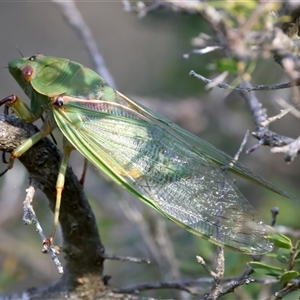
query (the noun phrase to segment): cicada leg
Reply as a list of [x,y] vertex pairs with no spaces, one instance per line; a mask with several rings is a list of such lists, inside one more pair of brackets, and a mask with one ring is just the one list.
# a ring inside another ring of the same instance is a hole
[[82,173],[81,177],[79,181],[82,186],[84,185],[86,174],[88,165],[88,161],[85,157],[84,160],[84,164]]
[[[2,160],[3,164],[8,164],[8,162],[6,158],[6,152],[4,151],[2,151]],[[4,109],[4,115],[7,116],[9,115],[9,104],[8,106],[6,102]],[[2,102],[3,100],[8,98],[8,97],[1,100]],[[3,105],[2,103],[1,105]]]
[[21,120],[28,123],[32,123],[40,117],[40,114],[36,114],[32,112],[32,110],[28,107],[26,103],[19,98],[14,94],[11,95],[1,100],[0,101],[0,106],[5,105],[4,114],[8,116],[8,109],[11,108],[17,115]]
[[65,176],[71,152],[75,149],[74,148],[64,137],[64,150],[62,160],[60,166],[56,184],[56,201],[54,211],[54,218],[52,230],[49,239],[48,239],[43,243],[46,243],[50,245],[53,244],[53,241],[56,231],[59,220],[60,206],[61,206],[62,192],[64,188],[65,180]]
[[8,164],[8,162],[6,158],[6,151],[2,151],[2,163],[4,164]]
[[[50,135],[54,144],[57,145],[57,142],[53,134],[52,133],[51,131]],[[45,121],[45,120],[43,116],[41,116],[41,119],[44,123]]]
[[[41,131],[35,134],[20,145],[12,152],[8,161],[2,156],[2,160],[8,163],[7,168],[2,172],[1,171],[0,176],[4,175],[8,170],[12,168],[14,163],[14,159],[19,157],[40,140],[46,136],[53,131],[54,125],[50,122],[46,122],[41,129]],[[26,104],[20,99],[15,95],[13,94],[5,98],[0,101],[0,106],[5,105],[5,113],[8,114],[8,109],[10,106],[17,115],[20,119],[28,123],[33,122],[40,117],[34,114]]]

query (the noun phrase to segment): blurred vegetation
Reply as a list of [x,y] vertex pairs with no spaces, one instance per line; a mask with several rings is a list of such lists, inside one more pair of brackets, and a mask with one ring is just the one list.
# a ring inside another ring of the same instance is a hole
[[[92,31],[107,65],[117,83],[118,90],[170,119],[231,155],[236,153],[247,129],[253,130],[254,126],[250,114],[238,93],[215,88],[207,92],[204,84],[188,75],[192,69],[204,76],[214,78],[224,71],[230,71],[230,84],[234,82],[236,73],[248,73],[252,84],[268,84],[287,81],[286,73],[273,61],[271,56],[250,62],[242,63],[238,60],[224,57],[222,51],[215,51],[204,55],[190,54],[188,60],[183,56],[194,49],[195,38],[201,33],[212,34],[213,30],[199,13],[176,12],[164,7],[151,10],[142,18],[138,18],[136,13],[125,12],[121,2],[83,2],[75,3]],[[113,276],[109,282],[113,288],[151,281],[198,279],[209,276],[196,261],[196,255],[201,255],[213,270],[216,253],[215,246],[189,233],[166,220],[104,178],[90,165],[86,180],[85,189],[96,217],[101,236],[107,253],[149,258],[153,262],[149,265],[105,261],[105,275]],[[22,221],[22,209],[28,178],[21,164],[16,163],[13,169],[0,179],[0,292],[16,292],[32,286],[37,287],[45,286],[59,278],[50,258],[40,252],[40,241],[33,227],[24,227]],[[17,2],[0,2],[0,36],[1,66],[5,67],[10,60],[19,56],[16,46],[26,56],[36,53],[68,58],[93,68],[92,62],[84,46],[76,34],[64,20],[58,7],[52,2],[21,1]],[[287,166],[282,155],[271,155],[268,148],[261,148],[249,156],[241,155],[241,161],[251,169],[295,195],[299,195],[299,159]],[[271,222],[270,207],[277,206],[281,209],[276,223],[299,229],[299,205],[248,183],[238,180],[237,185],[267,223]],[[207,1],[217,9],[223,9],[233,18],[226,20],[230,27],[235,27],[248,19],[257,7],[258,1]],[[281,283],[266,285],[252,283],[235,289],[234,299],[263,299],[281,289]],[[225,276],[241,276],[252,257],[225,250]],[[35,196],[34,208],[46,232],[50,231],[53,216],[44,197],[41,193]],[[280,108],[273,99],[281,97],[290,98],[289,90],[256,93],[271,116],[279,112]],[[145,291],[141,295],[163,299],[195,299],[200,297],[179,291],[166,289]],[[297,118],[288,115],[273,125],[272,129],[292,137],[298,136]],[[2,97],[15,93],[23,97],[23,93],[5,69],[0,70],[0,89]],[[263,30],[268,22],[273,22],[268,11],[278,9],[279,4],[275,3],[255,22],[252,29]],[[80,175],[84,159],[77,153],[73,153],[71,164],[76,174]],[[212,282],[198,285],[197,289],[205,293],[212,286]],[[275,265],[276,257],[266,258],[266,263]],[[300,292],[289,295],[286,299],[296,299]],[[61,136],[59,132],[54,133],[60,144]],[[257,279],[266,275],[250,274]],[[233,299],[232,293],[221,299]],[[249,147],[257,142],[250,138]],[[291,243],[295,244],[297,239],[293,237]],[[300,271],[296,261],[295,271]],[[62,242],[58,234],[57,243]]]

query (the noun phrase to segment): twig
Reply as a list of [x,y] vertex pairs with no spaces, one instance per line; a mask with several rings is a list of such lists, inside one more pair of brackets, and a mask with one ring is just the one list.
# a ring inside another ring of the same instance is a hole
[[132,257],[126,256],[128,257],[115,255],[104,254],[103,257],[104,258],[110,260],[116,260],[125,262],[142,263],[150,264],[152,262],[149,259],[145,258],[140,258]]
[[220,294],[222,291],[221,282],[224,276],[225,265],[224,250],[222,247],[218,246],[217,248],[216,267],[216,272],[214,278],[214,284],[212,288],[208,297],[212,297],[212,299],[218,299]]
[[[214,85],[218,87],[225,89],[241,91],[249,91],[247,92],[254,91],[264,91],[279,90],[283,89],[290,88],[295,85],[298,86],[300,85],[300,79],[297,79],[295,83],[290,82],[278,84],[270,85],[245,86],[240,85],[238,86],[233,86],[223,82],[221,82]],[[210,84],[214,84],[215,80],[206,78],[200,74],[196,73],[193,69],[189,72],[189,76],[194,77],[200,80],[205,83]]]
[[[25,224],[26,225],[30,225],[28,224],[34,223],[36,230],[39,234],[43,243],[46,239],[46,237],[40,224],[33,208],[31,204],[35,193],[35,189],[37,185],[38,184],[34,184],[34,179],[30,186],[26,191],[27,193],[25,199],[23,208],[24,210],[23,220]],[[62,265],[57,256],[57,252],[56,248],[52,245],[44,244],[44,251],[49,253],[52,259],[59,274],[63,274],[63,269]]]
[[215,80],[212,80],[205,77],[199,74],[198,74],[193,70],[192,69],[189,73],[189,76],[194,77],[198,79],[199,79],[205,83],[215,86],[219,87],[219,88],[235,90],[241,90],[244,88],[238,87],[231,86],[227,84],[222,82],[218,83],[215,83]]
[[277,216],[279,213],[279,208],[277,207],[272,207],[271,212],[272,219],[271,220],[271,227],[274,227],[276,223]]
[[209,274],[214,280],[216,276],[217,278],[217,275],[206,263],[204,259],[200,256],[196,256],[196,259],[199,264],[201,264],[201,265],[208,274]]
[[88,51],[96,67],[97,72],[113,87],[116,87],[115,81],[113,77],[110,73],[101,54],[100,53],[92,33],[90,29],[77,8],[73,0],[68,1],[52,0],[60,9],[69,25],[76,31],[82,40]]
[[158,2],[168,8],[170,8],[175,12],[179,12],[192,13],[192,14],[201,12],[202,9],[205,5],[200,1],[187,1],[169,0],[159,0],[155,2]]
[[[265,110],[253,92],[250,93],[242,90],[240,93],[245,100],[252,114],[254,122],[256,126],[256,131],[251,134],[260,141],[258,143],[247,150],[246,153],[250,153],[257,149],[262,145],[267,145],[274,149],[281,146],[281,152],[293,154],[296,150],[296,145],[291,144],[296,140],[291,138],[280,135],[268,129],[268,123],[267,121],[268,117]],[[287,155],[285,159],[294,157],[295,156]],[[247,85],[249,83],[244,82],[243,85]],[[282,147],[286,146],[286,148],[282,148]],[[280,151],[278,148],[278,152]]]
[[225,266],[224,248],[219,246],[217,248],[216,266],[216,275],[215,279],[216,283],[220,284],[224,276]]
[[245,22],[239,27],[237,32],[237,36],[239,39],[243,39],[247,33],[247,32],[251,31],[252,26],[256,23],[266,10],[268,10],[269,3],[267,2],[262,2],[258,4],[251,14],[249,18],[247,18]]
[[132,10],[132,6],[130,2],[131,1],[126,0],[122,0],[123,6],[124,11],[129,12],[133,11]]
[[[41,227],[33,209],[31,203],[32,203],[35,192],[36,186],[35,188],[34,183],[32,183],[28,189],[26,191],[27,193],[25,199],[23,203],[23,210],[24,212],[23,217],[23,221],[25,225],[28,225],[32,223],[33,222],[35,222],[36,228],[40,235],[43,236],[43,231],[39,229]],[[46,240],[44,239],[46,238],[42,238],[42,241]]]
[[267,120],[262,122],[261,123],[262,126],[265,127],[269,125],[271,123],[275,121],[279,120],[286,115],[291,111],[291,108],[286,108],[288,109],[280,110],[282,111],[278,114],[272,117],[267,118]]
[[259,131],[253,132],[251,133],[253,137],[257,138],[259,141],[258,143],[247,150],[246,153],[248,154],[259,148],[262,145],[266,145],[272,147],[278,147],[285,146],[293,142],[295,140],[294,139],[284,136],[272,131],[268,130],[263,130],[265,131]]
[[197,262],[201,264],[203,268],[207,271],[214,281],[214,285],[213,285],[209,294],[205,296],[205,299],[217,299],[222,291],[221,282],[223,278],[224,274],[225,267],[224,263],[225,263],[224,253],[224,249],[218,245],[217,249],[216,264],[216,272],[212,271],[201,256],[196,256]]
[[[187,286],[184,281],[167,281],[165,282],[149,282],[137,284],[121,288],[114,289],[112,290],[116,293],[138,293],[141,291],[145,290],[162,289],[168,289],[168,288],[172,289],[176,289],[188,292],[189,293],[194,293],[194,289]],[[211,282],[211,280],[207,279],[206,282],[208,281]]]
[[298,290],[300,287],[300,280],[298,279],[292,284],[275,293],[276,294],[268,299],[269,300],[280,300],[284,298],[287,295],[293,292],[294,291]]
[[289,109],[289,112],[295,116],[295,117],[300,118],[300,111],[296,109],[294,105],[291,105],[284,100],[284,99],[279,98],[277,99],[276,100],[276,101],[279,105],[285,109]]
[[[155,282],[151,282],[141,283],[121,288],[117,288],[113,289],[114,292],[119,293],[138,293],[145,290],[160,289],[176,289],[199,295],[199,289],[201,289],[201,285],[206,284],[213,283],[214,279],[211,277],[202,277],[202,278],[186,280],[168,281]],[[257,283],[265,285],[269,285],[274,284],[279,282],[279,279],[269,278],[260,278],[256,279],[248,278],[239,279],[236,277],[224,277],[223,279],[224,285],[218,296],[219,297],[226,294],[233,292],[236,288],[245,284],[253,283]],[[200,299],[206,300],[208,299],[212,300],[213,298],[207,294]]]
[[[255,93],[254,92],[248,93],[250,92],[240,91],[240,94],[244,99],[252,115],[257,132],[258,131],[263,131],[268,130],[267,126],[261,125],[266,121],[268,117],[266,111],[266,110],[255,95]],[[249,86],[249,82],[243,81],[243,85],[245,86]]]
[[239,148],[232,161],[229,165],[230,168],[234,168],[233,167],[236,161],[238,161],[239,157],[242,152],[243,151],[248,139],[249,135],[249,130],[247,130],[242,142]]
[[187,59],[193,54],[206,54],[212,52],[216,50],[223,49],[219,46],[206,46],[206,47],[199,49],[194,49],[191,51],[187,53],[183,54],[183,56],[186,60]]
[[248,278],[232,282],[230,283],[216,294],[214,295],[206,295],[200,300],[214,300],[219,298],[227,294],[232,293],[234,292],[236,288],[246,284],[247,285],[251,283],[251,282],[255,282],[255,280],[251,278]]
[[122,0],[124,11],[129,12],[137,12],[138,18],[142,18],[146,16],[147,14],[148,13],[156,9],[162,5],[161,1],[155,1],[149,5],[147,7],[143,1],[138,1],[135,5],[130,3],[130,1],[124,0]]
[[271,152],[276,153],[285,153],[285,159],[287,162],[291,162],[296,157],[300,150],[300,137],[299,137],[293,141],[292,142],[285,146],[279,147],[275,147],[271,149]]

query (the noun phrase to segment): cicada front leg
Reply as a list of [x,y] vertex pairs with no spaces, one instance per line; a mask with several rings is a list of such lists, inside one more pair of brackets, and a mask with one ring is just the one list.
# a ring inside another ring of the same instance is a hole
[[[8,108],[12,109],[22,121],[24,121],[28,123],[32,123],[40,117],[40,115],[34,114],[26,104],[26,103],[13,94],[5,98],[0,101],[0,106],[5,105],[5,113],[8,114]],[[0,176],[4,175],[7,171],[13,167],[14,160],[19,157],[40,140],[46,136],[51,132],[52,132],[55,126],[50,122],[46,122],[41,129],[41,131],[35,134],[20,145],[12,152],[8,161],[8,166],[4,171],[0,173]]]

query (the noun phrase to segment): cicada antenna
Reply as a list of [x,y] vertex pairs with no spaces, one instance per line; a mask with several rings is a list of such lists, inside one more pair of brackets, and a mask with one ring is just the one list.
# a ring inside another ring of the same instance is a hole
[[24,56],[20,50],[17,44],[16,46],[17,50],[23,59]]

